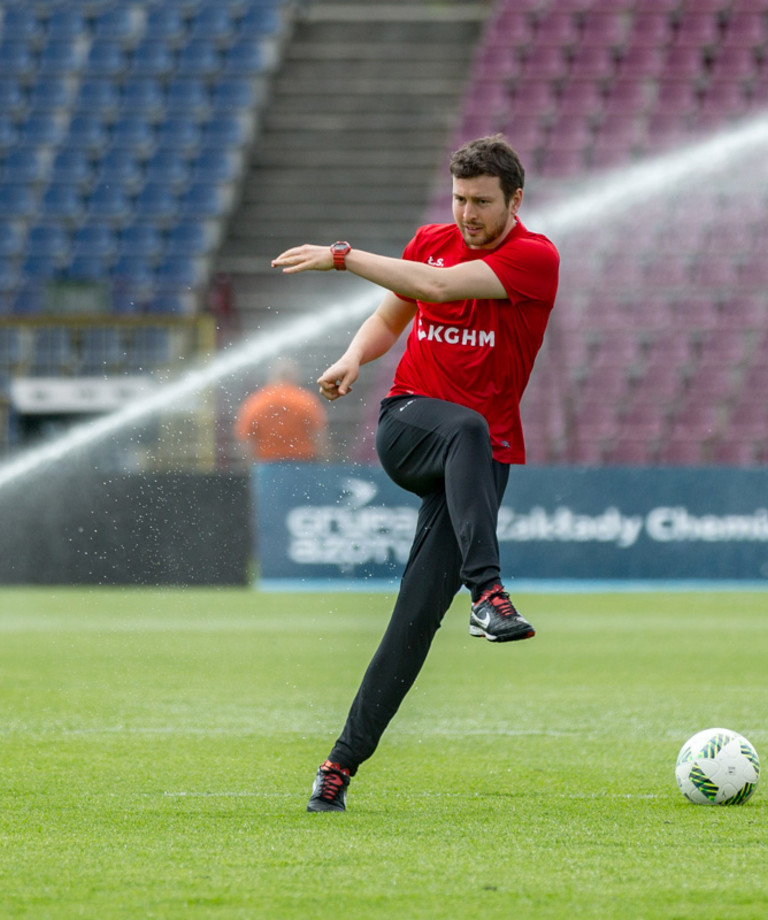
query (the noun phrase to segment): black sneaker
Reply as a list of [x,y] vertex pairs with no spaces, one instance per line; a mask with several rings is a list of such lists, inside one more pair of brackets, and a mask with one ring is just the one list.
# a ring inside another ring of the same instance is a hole
[[496,585],[484,592],[476,603],[472,604],[470,617],[469,634],[475,637],[484,637],[490,641],[503,642],[526,639],[535,636],[535,631],[531,624],[520,615],[510,600],[509,596],[501,585]]
[[336,763],[326,760],[318,769],[314,783],[311,796],[307,806],[307,812],[345,811],[346,803],[346,791],[350,781],[350,772]]

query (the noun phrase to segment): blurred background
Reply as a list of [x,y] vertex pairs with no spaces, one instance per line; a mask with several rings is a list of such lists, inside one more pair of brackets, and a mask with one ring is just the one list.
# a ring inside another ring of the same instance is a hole
[[[117,409],[206,362],[223,361],[218,383],[162,409],[81,461],[103,473],[246,474],[252,458],[233,432],[242,400],[269,377],[267,361],[227,374],[225,357],[247,341],[267,340],[287,317],[319,316],[334,305],[370,296],[370,286],[344,275],[275,276],[268,261],[288,245],[348,239],[354,246],[398,256],[419,222],[451,220],[448,159],[455,146],[474,137],[502,131],[518,151],[528,173],[522,219],[536,231],[535,215],[561,201],[584,195],[581,230],[555,239],[562,252],[562,291],[523,405],[530,464],[757,467],[768,460],[768,157],[765,147],[608,217],[590,219],[590,189],[658,156],[684,150],[768,114],[768,0],[403,0],[348,2],[277,0],[6,0],[0,5],[0,463]],[[395,354],[368,369],[352,395],[328,408],[327,457],[336,461],[373,459],[372,432],[379,399],[389,385]],[[349,326],[338,323],[291,350],[307,385],[338,355],[361,318],[351,310]]]

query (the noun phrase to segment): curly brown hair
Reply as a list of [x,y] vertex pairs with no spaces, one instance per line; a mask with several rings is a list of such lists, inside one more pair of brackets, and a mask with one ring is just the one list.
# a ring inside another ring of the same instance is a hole
[[499,178],[501,188],[505,198],[505,203],[508,204],[513,194],[524,186],[525,171],[517,154],[501,133],[469,141],[453,153],[450,162],[450,173],[455,178],[466,179],[484,175],[495,176]]

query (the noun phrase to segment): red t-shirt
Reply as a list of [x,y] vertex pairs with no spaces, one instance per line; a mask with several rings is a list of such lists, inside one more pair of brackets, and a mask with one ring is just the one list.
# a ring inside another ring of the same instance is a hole
[[557,291],[559,256],[555,246],[544,236],[530,232],[520,222],[493,251],[468,248],[455,224],[428,225],[420,228],[404,252],[403,258],[444,268],[475,259],[485,259],[504,286],[509,299],[466,300],[436,304],[401,298],[417,304],[417,312],[389,395],[423,395],[462,404],[481,413],[489,423],[494,458],[505,463],[525,463],[525,450],[519,405],[541,343]]

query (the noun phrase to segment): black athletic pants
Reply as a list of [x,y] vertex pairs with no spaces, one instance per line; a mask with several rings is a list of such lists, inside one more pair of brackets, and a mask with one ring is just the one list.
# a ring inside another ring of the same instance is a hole
[[499,554],[496,532],[498,511],[508,478],[509,466],[492,459],[488,424],[478,412],[453,403],[425,397],[393,397],[383,400],[377,432],[377,450],[383,467],[395,484],[422,497],[417,529],[390,623],[369,666],[349,712],[346,724],[328,759],[354,771],[375,750],[382,735],[417,676],[425,660],[433,638],[462,583],[469,588],[475,600],[482,589],[500,581]]

